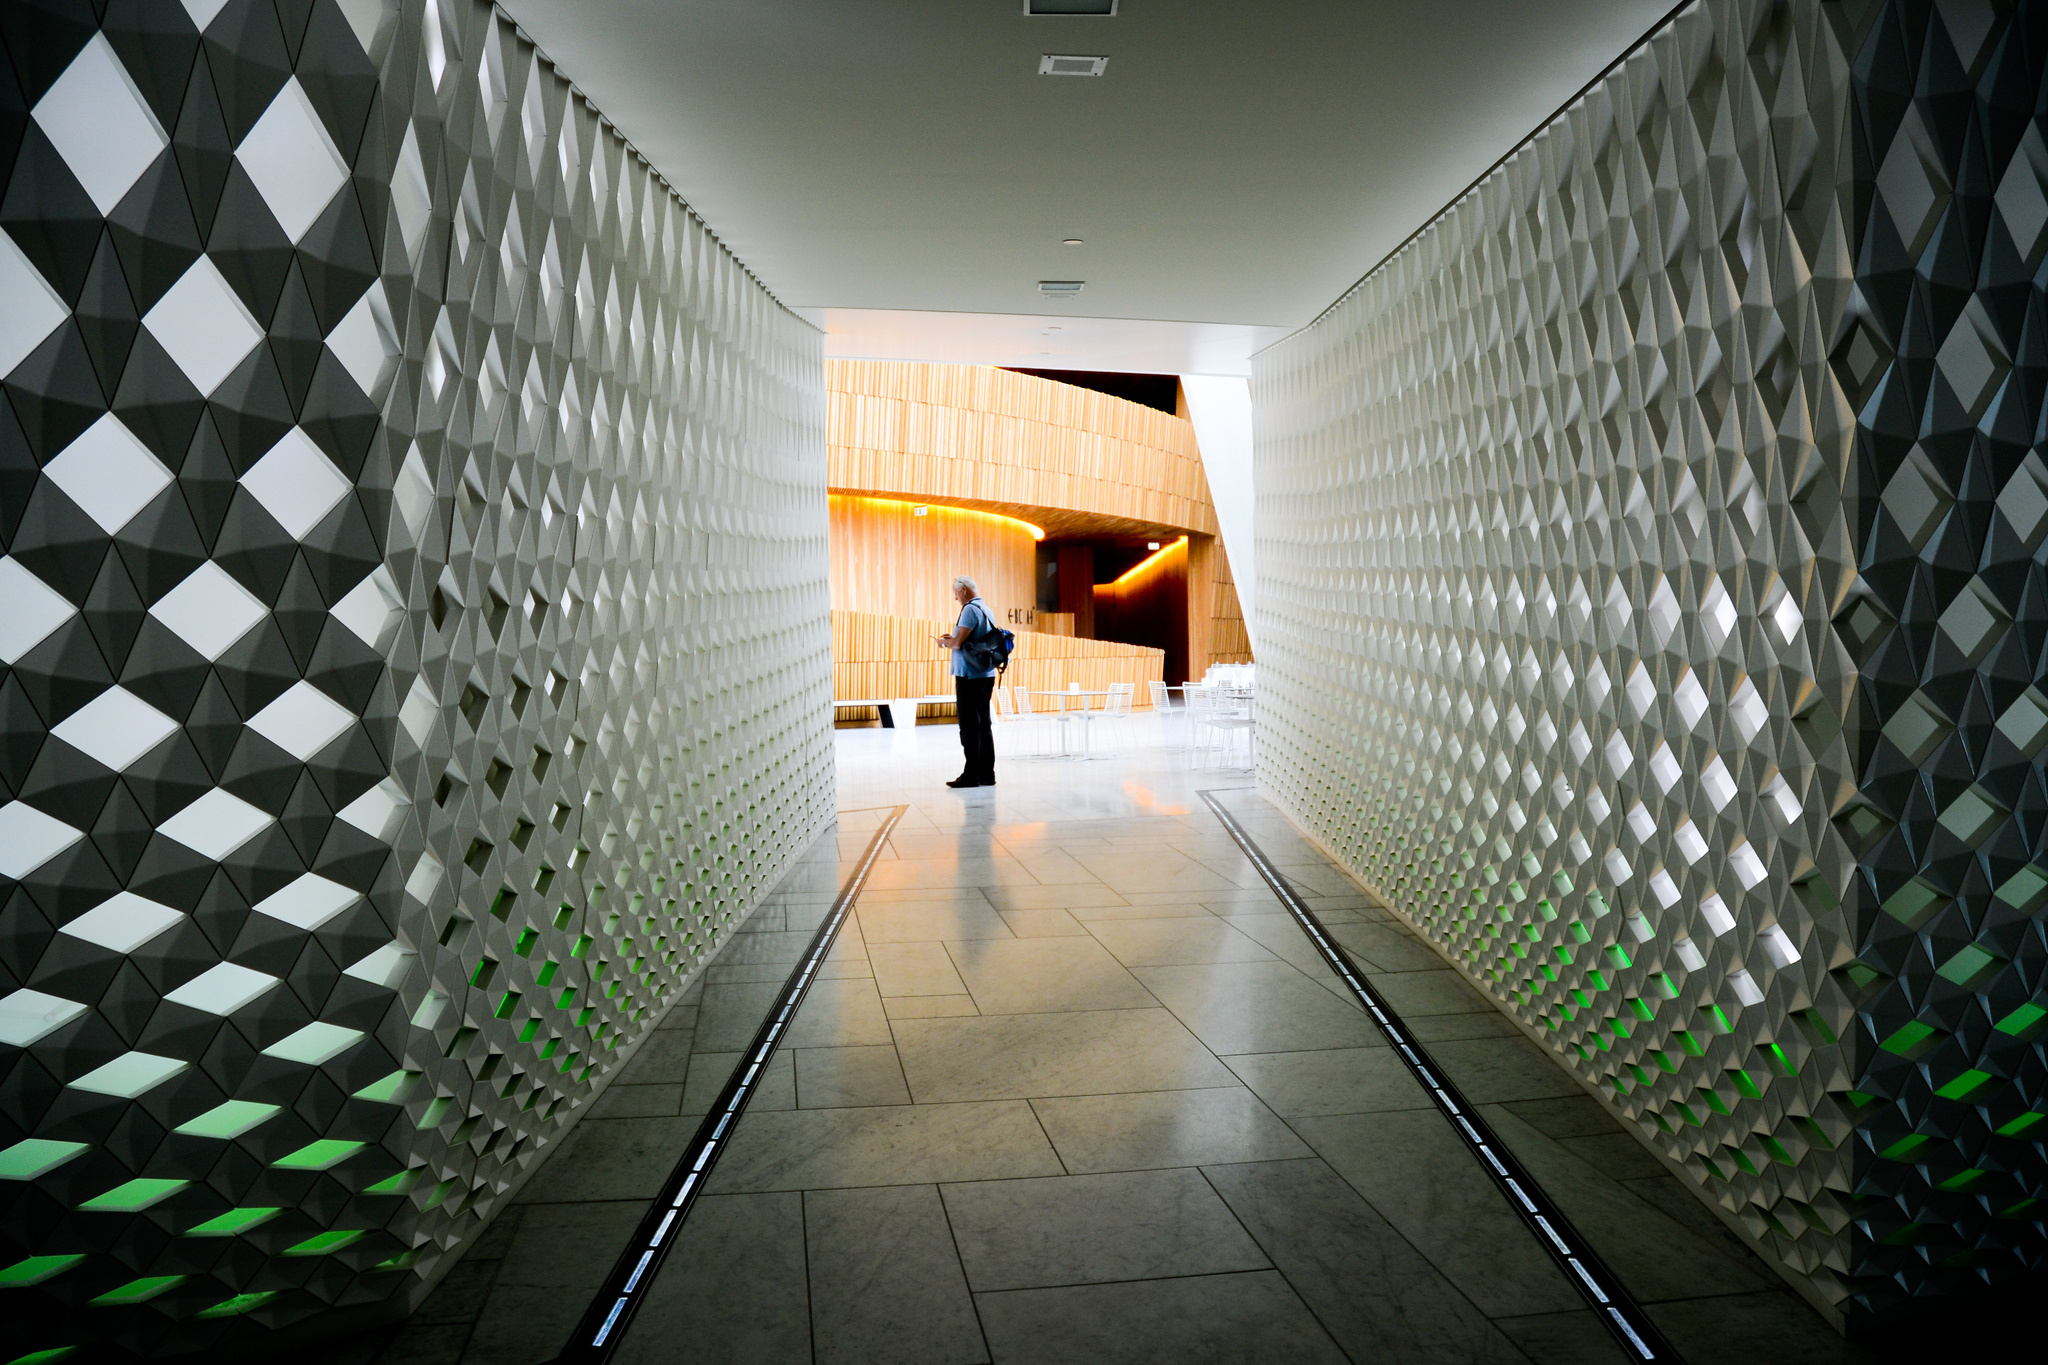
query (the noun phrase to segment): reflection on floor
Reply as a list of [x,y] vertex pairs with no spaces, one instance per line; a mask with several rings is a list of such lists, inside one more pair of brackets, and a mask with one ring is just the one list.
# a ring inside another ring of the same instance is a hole
[[802,950],[885,805],[910,804],[830,962],[619,1354],[623,1362],[1122,1362],[1126,1361],[1617,1362],[1623,1359],[1193,793],[1233,786],[1232,809],[1693,1364],[1873,1360],[1841,1341],[1535,1045],[1254,795],[1246,773],[1192,772],[1145,719],[1126,758],[1085,763],[1006,758],[995,789],[945,790],[960,760],[953,728],[840,731],[840,827],[756,917],[471,1254],[404,1329],[331,1356],[331,1364],[530,1365],[557,1351]]

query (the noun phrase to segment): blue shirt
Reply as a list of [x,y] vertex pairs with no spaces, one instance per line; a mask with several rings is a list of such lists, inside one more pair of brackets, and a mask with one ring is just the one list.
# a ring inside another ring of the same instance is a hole
[[[963,606],[955,628],[955,639],[964,641],[994,628],[982,599],[975,597]],[[957,678],[993,678],[997,676],[997,669],[977,670],[970,666],[962,649],[955,646],[951,652],[951,675]]]

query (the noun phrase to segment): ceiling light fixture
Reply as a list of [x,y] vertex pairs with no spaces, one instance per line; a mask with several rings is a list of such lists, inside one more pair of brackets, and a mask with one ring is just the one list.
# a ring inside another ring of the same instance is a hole
[[1085,281],[1063,281],[1041,280],[1038,284],[1038,289],[1043,299],[1050,301],[1072,301],[1083,291]]
[[1084,239],[1076,237],[1072,238],[1063,239],[1062,245],[1073,247],[1074,246],[1080,246],[1084,244]]
[[1119,0],[1023,0],[1022,11],[1026,17],[1114,17],[1117,13]]
[[1104,75],[1108,56],[1066,55],[1046,54],[1041,56],[1037,74],[1052,76],[1098,77]]

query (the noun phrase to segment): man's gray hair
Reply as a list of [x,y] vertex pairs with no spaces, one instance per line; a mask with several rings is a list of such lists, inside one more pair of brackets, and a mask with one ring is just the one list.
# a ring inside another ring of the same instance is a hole
[[973,579],[964,575],[955,577],[951,582],[954,589],[966,588],[972,595],[979,596],[978,587]]

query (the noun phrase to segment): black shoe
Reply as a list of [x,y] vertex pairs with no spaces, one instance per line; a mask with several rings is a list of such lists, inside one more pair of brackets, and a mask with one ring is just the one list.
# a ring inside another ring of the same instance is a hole
[[955,789],[968,788],[982,785],[979,779],[972,778],[964,774],[948,782],[944,785]]
[[986,787],[992,787],[996,785],[996,779],[992,776],[979,779],[975,785]]

